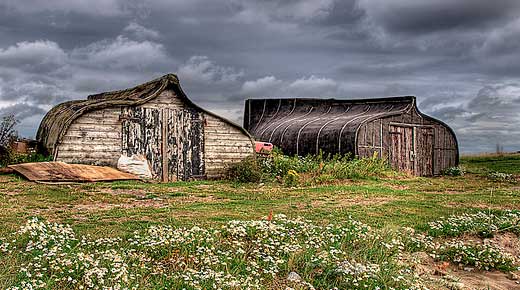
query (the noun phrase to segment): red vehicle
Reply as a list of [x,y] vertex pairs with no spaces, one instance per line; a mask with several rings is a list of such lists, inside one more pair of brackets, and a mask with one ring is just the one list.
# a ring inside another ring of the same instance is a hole
[[271,152],[273,149],[273,144],[268,142],[262,142],[256,141],[255,144],[255,151],[258,153],[263,153],[265,154]]

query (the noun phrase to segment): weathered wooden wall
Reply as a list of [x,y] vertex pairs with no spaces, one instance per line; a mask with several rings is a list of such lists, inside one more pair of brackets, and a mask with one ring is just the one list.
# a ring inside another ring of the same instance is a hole
[[[144,154],[150,163],[154,178],[163,180],[167,169],[167,180],[183,180],[193,177],[201,178],[205,176],[215,178],[222,176],[225,170],[230,164],[238,162],[247,156],[254,154],[254,147],[251,138],[239,129],[225,121],[188,104],[176,96],[173,90],[165,90],[159,96],[144,104],[133,107],[107,108],[86,113],[72,123],[58,147],[56,160],[72,163],[78,163],[115,166],[121,154]],[[162,154],[167,154],[167,165],[163,161]],[[162,135],[168,136],[163,140]],[[167,148],[166,152],[161,148]]]
[[204,150],[203,115],[202,111],[180,100],[172,90],[165,90],[158,97],[140,106],[124,108],[123,113],[123,148],[123,152],[129,155],[145,155],[150,164],[154,178],[165,181],[188,180],[192,178],[202,178],[204,174]]
[[205,156],[206,174],[208,178],[219,178],[225,171],[226,167],[234,163],[239,162],[248,156],[254,154],[254,147],[251,139],[239,129],[227,123],[222,120],[211,115],[205,114]]
[[[399,150],[395,147],[401,144],[394,144],[400,139],[391,135],[400,134],[402,136],[410,134],[415,134],[415,150],[416,158],[413,170],[416,175],[428,176],[432,174],[439,175],[444,169],[458,165],[458,150],[455,137],[451,131],[444,125],[436,121],[421,115],[413,108],[408,113],[374,120],[366,123],[359,127],[357,138],[357,146],[358,150],[357,154],[362,157],[372,156],[376,152],[380,155],[388,157],[391,163],[397,164],[397,156],[392,156],[392,148]],[[402,164],[395,166],[404,171],[408,171],[410,168],[408,162],[401,160]],[[426,160],[427,156],[431,156],[431,160]],[[411,128],[408,130],[403,128]]]
[[78,163],[98,165],[116,166],[121,153],[121,122],[119,118],[121,112],[121,108],[106,108],[99,110],[89,112],[81,116],[77,119],[71,125],[64,136],[57,150],[56,160],[71,163]]

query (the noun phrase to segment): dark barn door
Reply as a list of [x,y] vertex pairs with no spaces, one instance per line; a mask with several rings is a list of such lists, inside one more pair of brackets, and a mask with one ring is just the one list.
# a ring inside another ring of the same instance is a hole
[[390,165],[397,170],[409,173],[414,175],[414,164],[413,147],[414,149],[413,127],[406,127],[402,126],[390,125],[390,131],[389,131],[391,140],[390,141]]
[[433,176],[433,157],[434,135],[434,129],[429,127],[416,127],[416,138],[416,175],[423,176]]
[[420,176],[429,176],[433,175],[433,156],[434,134],[434,129],[429,127],[411,126],[390,125],[390,165],[397,170]]
[[188,180],[192,178],[201,178],[204,174],[204,134],[203,117],[201,113],[194,110],[184,109],[156,108],[129,107],[122,110],[122,151],[128,155],[145,155],[150,165],[154,179],[165,181]]

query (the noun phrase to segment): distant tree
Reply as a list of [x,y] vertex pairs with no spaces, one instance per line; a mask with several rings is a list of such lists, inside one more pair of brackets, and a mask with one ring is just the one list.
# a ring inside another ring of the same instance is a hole
[[0,146],[6,148],[4,147],[9,147],[8,146],[10,142],[11,141],[17,137],[17,133],[15,129],[16,124],[20,123],[19,122],[14,115],[15,114],[11,114],[6,116],[5,116],[1,119],[0,124]]

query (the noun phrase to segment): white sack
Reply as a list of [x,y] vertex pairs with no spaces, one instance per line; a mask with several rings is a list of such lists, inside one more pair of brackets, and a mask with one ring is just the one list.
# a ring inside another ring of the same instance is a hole
[[152,178],[152,174],[147,160],[145,156],[139,155],[133,155],[130,157],[122,154],[118,161],[117,167],[119,170],[133,174],[141,178]]

